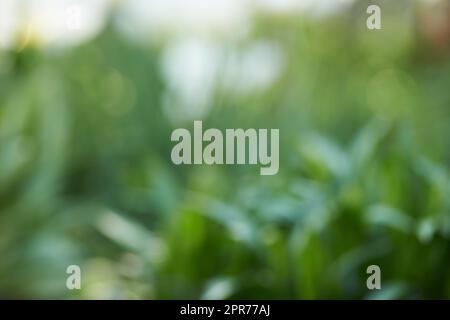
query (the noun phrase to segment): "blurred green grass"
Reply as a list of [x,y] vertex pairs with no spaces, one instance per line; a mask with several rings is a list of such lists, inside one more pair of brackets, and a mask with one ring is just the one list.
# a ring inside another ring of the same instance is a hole
[[[169,88],[161,73],[160,58],[163,47],[136,45],[109,27],[89,43],[52,55],[33,48],[0,53],[0,263],[0,296],[6,298],[214,298],[218,299],[237,298],[450,298],[450,231],[449,149],[450,52],[439,52],[411,26],[409,13],[385,19],[383,30],[369,33],[363,20],[337,16],[318,22],[298,19],[259,17],[249,41],[267,38],[276,39],[285,54],[286,64],[279,79],[269,89],[240,95],[218,86],[203,122],[210,128],[280,128],[280,173],[273,177],[260,177],[251,166],[174,166],[170,160],[170,132],[178,126],[191,127],[190,119],[174,125],[163,111],[164,94]],[[382,269],[382,290],[373,294],[366,289],[366,266],[377,263]],[[65,288],[66,266],[77,263],[82,269],[82,291],[69,291]]]

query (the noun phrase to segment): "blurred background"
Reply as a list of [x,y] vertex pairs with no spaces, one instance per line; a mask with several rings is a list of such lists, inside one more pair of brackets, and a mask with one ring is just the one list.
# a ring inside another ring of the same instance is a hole
[[[371,299],[450,298],[450,32],[450,5],[449,1],[255,0],[128,0],[0,0],[0,298],[131,299],[209,299],[248,298],[301,299],[332,298]],[[203,120],[204,128],[280,128],[280,172],[274,176],[260,176],[257,166],[174,166],[170,158],[172,129],[183,127],[192,130],[193,120]],[[81,290],[66,289],[67,265],[80,265],[82,272]],[[368,4],[381,6],[382,30],[368,30],[366,26]],[[368,290],[366,268],[372,264],[380,265],[382,290]]]

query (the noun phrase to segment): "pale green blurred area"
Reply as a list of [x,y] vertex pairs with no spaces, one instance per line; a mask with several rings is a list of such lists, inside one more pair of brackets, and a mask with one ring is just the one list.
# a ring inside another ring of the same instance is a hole
[[[373,299],[450,298],[450,15],[448,5],[428,6],[411,1],[382,1],[382,30],[369,31],[366,27],[366,1],[351,2],[345,9],[326,14],[252,11],[251,24],[246,30],[191,35],[142,33],[145,28],[131,30],[116,7],[110,7],[103,28],[93,38],[62,48],[54,48],[27,33],[6,49],[0,50],[0,298],[169,299],[285,298],[290,299],[336,298]],[[227,128],[280,128],[280,172],[274,176],[260,176],[257,166],[174,166],[170,158],[172,130],[181,126],[192,130],[193,119],[202,119],[204,127]],[[372,264],[381,266],[382,290],[370,292],[366,287],[366,267]],[[67,265],[82,267],[82,290],[66,289]],[[220,14],[221,20],[226,27],[234,21]]]

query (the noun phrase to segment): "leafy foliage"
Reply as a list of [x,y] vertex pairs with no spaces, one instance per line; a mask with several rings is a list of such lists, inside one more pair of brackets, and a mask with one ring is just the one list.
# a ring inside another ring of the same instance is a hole
[[[450,298],[450,251],[449,108],[449,55],[431,63],[426,58],[434,49],[414,35],[404,19],[388,20],[384,29],[375,34],[360,28],[358,22],[339,16],[318,22],[261,17],[248,42],[268,37],[278,42],[286,56],[282,75],[269,89],[242,94],[218,85],[204,124],[220,128],[280,128],[281,162],[279,175],[261,178],[252,166],[174,166],[170,160],[170,133],[176,126],[191,126],[191,121],[175,124],[169,120],[163,107],[169,86],[161,75],[160,58],[162,47],[136,45],[109,28],[91,42],[70,50],[49,54],[29,48],[19,52],[0,52],[0,243],[0,296],[11,298],[280,298]],[[82,266],[82,291],[68,291],[65,287],[66,267],[72,263]],[[373,294],[365,287],[367,265],[378,264],[382,271],[382,290]]]

